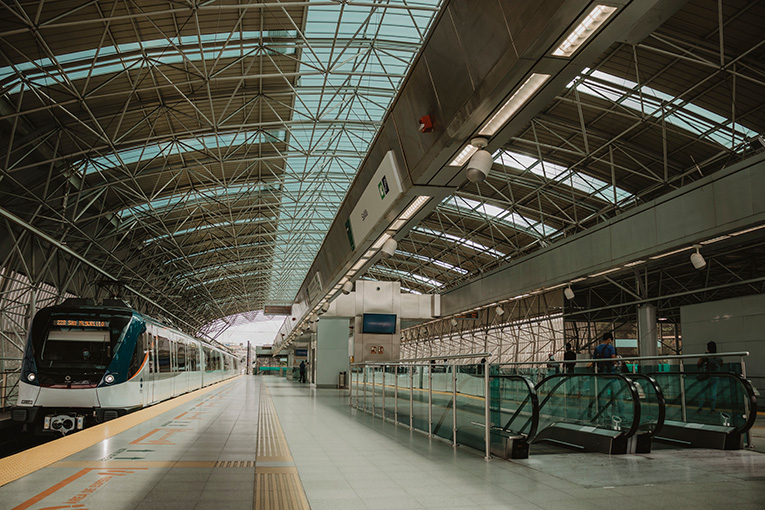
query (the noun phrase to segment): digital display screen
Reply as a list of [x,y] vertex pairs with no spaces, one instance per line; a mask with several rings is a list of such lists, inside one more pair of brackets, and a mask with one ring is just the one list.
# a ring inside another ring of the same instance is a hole
[[394,334],[396,330],[396,324],[397,316],[394,314],[364,314],[363,319],[362,332],[370,334]]
[[53,321],[54,326],[74,327],[97,328],[104,328],[108,327],[108,323],[106,321],[86,320],[58,319]]

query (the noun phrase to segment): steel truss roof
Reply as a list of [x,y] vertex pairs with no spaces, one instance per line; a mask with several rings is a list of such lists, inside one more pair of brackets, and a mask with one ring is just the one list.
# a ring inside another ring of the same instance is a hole
[[765,17],[765,4],[756,1],[728,0],[719,3],[691,0],[654,32],[635,44],[618,42],[578,75],[544,110],[494,154],[494,164],[488,179],[478,184],[466,182],[400,243],[398,252],[371,270],[376,279],[399,279],[414,292],[443,292],[502,264],[581,231],[740,160],[752,153],[751,139],[765,132],[765,41],[758,21]]
[[369,2],[301,1],[249,2],[208,1],[202,2],[74,1],[4,3],[0,9],[0,113],[3,146],[0,203],[7,210],[66,244],[126,283],[161,302],[166,310],[197,328],[218,318],[262,308],[265,303],[291,303],[383,118],[440,7],[440,0],[390,0]]

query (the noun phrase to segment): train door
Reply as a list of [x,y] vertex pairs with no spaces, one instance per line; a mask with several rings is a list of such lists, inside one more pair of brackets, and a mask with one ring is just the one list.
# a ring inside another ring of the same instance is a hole
[[149,351],[150,355],[150,370],[151,374],[150,389],[150,403],[154,403],[159,400],[157,387],[158,377],[158,337],[153,335]]

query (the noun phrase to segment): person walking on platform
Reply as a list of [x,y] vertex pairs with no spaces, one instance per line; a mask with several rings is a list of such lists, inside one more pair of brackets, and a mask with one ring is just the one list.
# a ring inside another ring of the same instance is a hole
[[574,373],[576,357],[576,352],[574,351],[570,342],[568,342],[565,347],[566,349],[564,355],[564,364],[566,373]]
[[[697,365],[698,369],[703,373],[697,376],[697,380],[702,384],[701,389],[699,392],[699,407],[697,412],[702,412],[705,403],[709,403],[710,407],[710,412],[716,412],[717,390],[719,378],[710,376],[709,372],[717,372],[721,371],[723,362],[721,357],[714,356],[703,357],[698,360]],[[711,341],[707,343],[706,354],[717,354],[716,342]]]
[[[601,344],[597,346],[593,354],[593,359],[609,359],[616,358],[616,350],[613,344],[613,336],[609,331],[603,335]],[[598,373],[613,373],[614,362],[610,361],[597,361],[597,369]]]
[[301,383],[305,383],[306,381],[306,365],[304,360],[300,362],[299,369],[299,376],[300,374],[299,382]]

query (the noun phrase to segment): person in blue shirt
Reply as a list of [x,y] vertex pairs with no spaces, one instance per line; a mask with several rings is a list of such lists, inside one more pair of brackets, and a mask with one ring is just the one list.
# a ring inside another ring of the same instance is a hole
[[[593,354],[593,359],[609,359],[616,358],[616,350],[613,344],[613,336],[609,331],[603,335],[601,344],[597,346]],[[614,362],[610,361],[599,361],[597,364],[598,373],[613,373]]]

